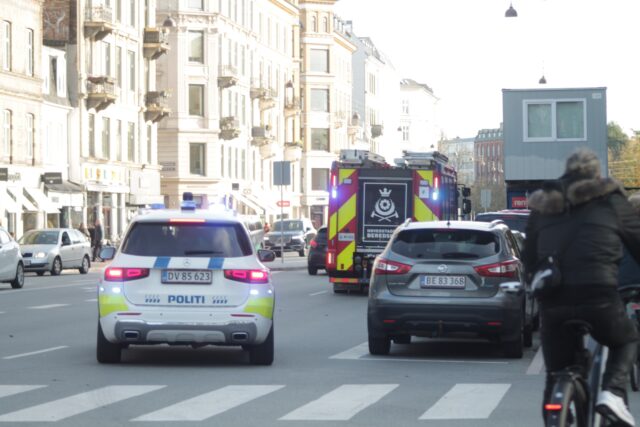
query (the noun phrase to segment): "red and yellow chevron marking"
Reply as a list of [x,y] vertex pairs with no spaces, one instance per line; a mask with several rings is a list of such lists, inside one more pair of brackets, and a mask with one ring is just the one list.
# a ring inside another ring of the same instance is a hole
[[[356,230],[356,204],[357,200],[356,196],[358,185],[358,175],[356,169],[339,169],[338,174],[338,190],[337,201],[334,208],[330,209],[328,237],[330,240],[336,238],[341,233],[348,233],[355,236]],[[341,271],[351,270],[353,262],[353,254],[355,251],[355,240],[351,241],[342,241],[335,239],[336,259],[336,270]],[[349,183],[344,183],[347,178],[351,180]]]
[[356,278],[345,278],[331,277],[330,280],[331,283],[359,283],[360,279]]
[[433,170],[418,170],[414,172],[413,186],[414,200],[414,214],[413,216],[415,221],[433,221],[439,219],[439,209],[437,203],[436,206],[430,198],[420,198],[419,193],[420,181],[427,181],[432,189],[433,187]]

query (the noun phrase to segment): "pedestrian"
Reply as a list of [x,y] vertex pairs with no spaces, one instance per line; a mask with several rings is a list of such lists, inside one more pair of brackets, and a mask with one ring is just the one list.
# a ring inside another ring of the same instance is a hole
[[102,248],[103,230],[102,226],[99,219],[96,219],[94,229],[93,252],[93,263],[100,259],[99,255]]
[[78,230],[82,234],[88,239],[91,239],[91,235],[90,235],[89,231],[84,223],[85,222],[83,222],[79,225]]
[[270,231],[271,229],[269,223],[267,222],[265,222],[263,229],[265,233],[271,232]]
[[600,160],[591,150],[581,149],[567,158],[565,172],[558,180],[547,182],[529,197],[530,215],[526,229],[525,249],[523,256],[527,277],[531,278],[539,262],[553,255],[559,260],[561,288],[553,294],[540,299],[541,337],[542,351],[547,372],[543,404],[549,400],[553,380],[551,373],[575,364],[576,331],[562,326],[569,320],[582,320],[591,324],[591,337],[609,348],[609,357],[602,381],[602,390],[596,398],[596,411],[611,414],[621,422],[617,425],[634,426],[634,419],[625,403],[629,373],[636,356],[637,346],[637,333],[635,325],[627,315],[618,291],[618,265],[622,256],[623,243],[640,262],[640,219],[625,196],[623,186],[613,179],[600,177]]
[[[640,284],[640,263],[636,262],[625,245],[622,261],[621,259],[619,270],[619,286],[622,286]],[[636,215],[640,218],[640,192],[637,192],[629,197],[629,201],[635,211]]]

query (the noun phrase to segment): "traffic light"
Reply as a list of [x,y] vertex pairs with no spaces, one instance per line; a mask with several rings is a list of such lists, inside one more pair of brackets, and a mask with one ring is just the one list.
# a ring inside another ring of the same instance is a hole
[[465,214],[465,215],[470,213],[472,209],[471,204],[471,200],[466,198],[462,200],[462,213]]
[[471,189],[468,187],[463,187],[462,190],[462,195],[465,199],[466,198],[470,197],[471,193]]

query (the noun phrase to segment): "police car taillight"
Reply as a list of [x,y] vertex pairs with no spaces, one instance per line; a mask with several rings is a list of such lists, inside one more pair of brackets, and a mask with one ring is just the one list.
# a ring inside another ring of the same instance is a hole
[[104,278],[105,281],[118,282],[135,280],[147,277],[149,276],[149,268],[131,268],[113,267],[109,267],[105,269]]
[[225,269],[224,274],[225,278],[231,280],[247,283],[268,283],[269,279],[268,271],[264,270],[255,270],[233,269]]

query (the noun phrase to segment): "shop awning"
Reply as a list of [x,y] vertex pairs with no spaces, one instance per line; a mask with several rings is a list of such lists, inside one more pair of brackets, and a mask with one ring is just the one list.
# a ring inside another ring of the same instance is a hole
[[16,188],[8,188],[7,190],[12,198],[16,201],[19,206],[19,212],[38,212],[38,208],[20,192],[20,190]]
[[52,203],[60,208],[65,206],[78,207],[84,207],[84,187],[66,180],[59,184],[50,184],[45,182],[45,188],[47,191],[47,196]]
[[22,212],[20,205],[15,201],[13,197],[9,195],[5,189],[0,189],[0,208],[5,210],[8,212],[16,214]]
[[53,184],[45,183],[45,188],[49,191],[61,193],[83,193],[84,189],[83,186],[73,183],[69,181],[62,181],[62,183],[57,184]]
[[[59,209],[40,189],[34,188],[25,187],[24,189],[27,194],[34,200],[39,209],[35,209],[38,210],[44,211],[47,213],[53,213],[51,214],[60,213]],[[22,199],[26,199],[26,197]]]
[[276,214],[276,215],[280,213],[280,208],[274,204],[267,202],[269,201],[261,200],[253,194],[246,194],[248,195],[243,195],[245,198],[261,208],[260,214]]

